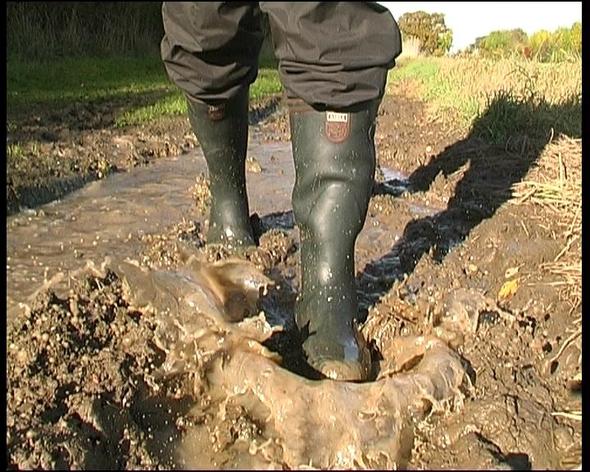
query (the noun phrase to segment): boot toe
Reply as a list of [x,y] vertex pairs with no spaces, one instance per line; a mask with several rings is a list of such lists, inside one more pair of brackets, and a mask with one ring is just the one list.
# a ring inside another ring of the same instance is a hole
[[321,359],[309,364],[329,379],[340,381],[358,382],[367,380],[369,376],[369,369],[368,365],[364,365],[362,361],[348,361],[329,359]]
[[250,228],[240,228],[236,227],[230,228],[226,226],[223,231],[216,227],[211,227],[207,235],[207,245],[219,244],[229,249],[243,250],[256,247],[256,243],[252,235],[252,232]]
[[333,380],[344,381],[363,381],[368,380],[370,374],[371,362],[371,356],[366,344],[357,336],[338,341],[334,338],[326,339],[321,339],[318,337],[312,337],[307,339],[303,346],[307,356],[307,361],[309,365],[326,377]]

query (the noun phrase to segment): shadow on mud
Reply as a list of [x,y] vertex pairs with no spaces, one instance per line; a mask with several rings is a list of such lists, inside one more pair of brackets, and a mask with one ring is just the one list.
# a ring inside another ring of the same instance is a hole
[[[511,198],[513,185],[521,181],[537,161],[543,150],[553,137],[564,134],[577,139],[581,136],[580,122],[581,102],[575,97],[558,106],[533,98],[519,99],[501,91],[490,100],[486,109],[475,121],[469,134],[466,138],[449,146],[423,166],[418,167],[409,177],[409,192],[428,191],[437,176],[441,174],[446,177],[462,170],[462,166],[468,166],[445,210],[434,215],[412,220],[406,227],[402,238],[382,257],[366,266],[358,278],[358,292],[363,312],[361,318],[366,318],[369,308],[377,303],[381,297],[388,292],[396,281],[412,271],[423,256],[429,253],[438,264],[456,246],[462,243],[479,223],[493,216],[500,206]],[[388,193],[398,197],[399,192],[387,192],[389,182],[376,186],[376,193]],[[391,271],[398,275],[391,278]]]
[[292,210],[287,211],[273,212],[260,217],[256,213],[251,220],[256,237],[258,237],[267,231],[272,229],[287,230],[292,230],[295,226],[294,215]]
[[484,444],[494,458],[495,458],[501,463],[506,464],[511,467],[512,470],[531,470],[532,466],[529,456],[524,453],[510,453],[504,454],[496,444],[485,437],[481,434],[476,432],[475,435],[478,440]]

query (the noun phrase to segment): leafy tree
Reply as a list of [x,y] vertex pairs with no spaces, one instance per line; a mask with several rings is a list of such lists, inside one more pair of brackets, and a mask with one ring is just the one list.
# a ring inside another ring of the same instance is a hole
[[536,32],[531,36],[529,44],[532,51],[533,57],[542,62],[573,60],[579,59],[581,55],[582,40],[581,27],[581,23],[578,22],[573,24],[571,28],[560,28],[553,32],[543,30]]
[[524,30],[520,29],[492,31],[489,35],[475,39],[475,48],[479,51],[482,56],[498,58],[506,57],[516,52],[522,54],[528,42],[528,37]]
[[486,36],[480,37],[468,48],[470,52],[477,51],[482,57],[501,58],[513,55],[519,55],[528,59],[533,59],[543,62],[552,62],[574,60],[579,60],[581,54],[582,38],[580,22],[576,22],[570,28],[562,27],[552,32],[547,30],[540,30],[534,33],[529,37],[522,29],[494,31]]
[[452,31],[446,26],[443,13],[434,13],[430,14],[423,11],[418,11],[404,14],[398,20],[399,27],[404,37],[415,37],[419,39],[421,46],[421,52],[426,54],[438,56],[444,55],[449,51],[452,44]]

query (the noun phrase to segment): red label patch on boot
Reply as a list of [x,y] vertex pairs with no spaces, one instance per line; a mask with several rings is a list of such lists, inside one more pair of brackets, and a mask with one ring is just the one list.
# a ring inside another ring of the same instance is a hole
[[340,143],[346,140],[350,133],[350,113],[341,113],[328,111],[326,114],[325,133],[328,140],[334,143]]
[[208,106],[208,116],[210,120],[215,121],[219,121],[223,119],[225,115],[225,104],[220,104],[222,105],[212,105]]

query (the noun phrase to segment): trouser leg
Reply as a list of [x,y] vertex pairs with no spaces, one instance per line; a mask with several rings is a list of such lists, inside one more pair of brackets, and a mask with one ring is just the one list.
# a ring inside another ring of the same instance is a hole
[[258,69],[258,56],[263,38],[260,26],[260,10],[255,2],[163,2],[162,12],[165,35],[161,44],[161,53],[167,73],[172,81],[182,90],[190,101],[211,104],[223,103],[256,80]]
[[276,57],[279,61],[279,73],[289,98],[298,98],[314,107],[333,110],[381,98],[383,94],[388,70],[394,66],[396,57],[401,53],[401,37],[397,23],[386,8],[374,2],[260,2],[261,11],[268,13]]

